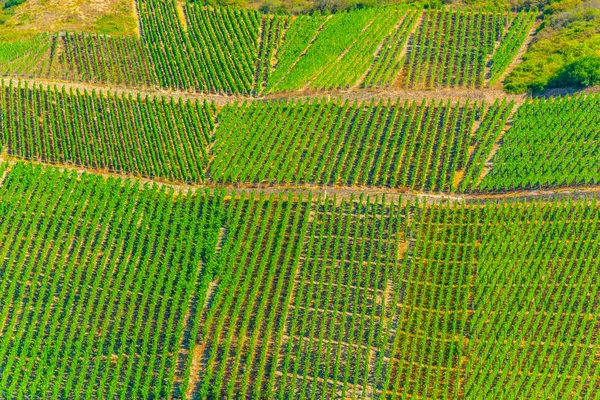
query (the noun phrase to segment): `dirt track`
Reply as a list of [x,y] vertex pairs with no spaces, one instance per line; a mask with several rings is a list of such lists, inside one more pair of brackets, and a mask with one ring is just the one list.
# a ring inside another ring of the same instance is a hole
[[[565,199],[591,199],[600,196],[600,186],[587,186],[533,190],[524,190],[501,193],[475,193],[469,194],[447,193],[429,193],[382,187],[355,187],[304,185],[232,185],[210,184],[190,185],[179,183],[173,183],[134,176],[87,169],[75,166],[49,164],[36,161],[22,160],[36,164],[51,166],[64,170],[75,171],[80,174],[87,173],[122,179],[126,179],[144,184],[163,186],[172,188],[176,192],[185,194],[201,190],[211,191],[223,190],[234,195],[258,195],[262,193],[266,195],[280,195],[307,198],[310,194],[313,198],[322,197],[333,197],[341,199],[365,197],[382,199],[384,196],[386,201],[403,202],[416,200],[430,204],[451,203],[479,204],[486,203],[498,203],[518,201],[547,201]],[[19,158],[9,157],[3,154],[0,158],[0,162],[7,161],[11,163],[18,162]]]
[[491,103],[498,99],[504,99],[513,100],[518,103],[524,101],[529,96],[523,95],[508,95],[504,91],[496,89],[464,89],[454,88],[429,90],[393,89],[367,89],[320,91],[310,91],[287,93],[279,93],[271,95],[254,97],[250,96],[233,96],[175,91],[169,91],[161,89],[143,88],[125,88],[99,84],[74,82],[39,78],[33,79],[4,77],[4,81],[12,78],[15,85],[19,82],[23,85],[43,87],[43,88],[54,87],[91,92],[93,90],[108,93],[129,95],[133,97],[142,96],[160,96],[171,97],[177,100],[181,98],[186,99],[204,99],[215,102],[218,107],[241,101],[264,101],[280,99],[291,99],[302,100],[310,98],[329,98],[352,101],[370,101],[375,98],[383,101],[392,100],[433,100],[457,102],[457,101],[476,100]]

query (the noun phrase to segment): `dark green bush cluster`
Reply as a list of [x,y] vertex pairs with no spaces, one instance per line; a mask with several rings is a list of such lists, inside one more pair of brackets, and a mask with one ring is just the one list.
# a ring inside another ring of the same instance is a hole
[[5,0],[3,8],[5,9],[20,5],[21,4],[26,0]]
[[600,85],[600,56],[591,55],[582,57],[564,67],[554,80],[550,84],[551,86],[560,87],[566,87],[570,86],[579,87],[586,87]]

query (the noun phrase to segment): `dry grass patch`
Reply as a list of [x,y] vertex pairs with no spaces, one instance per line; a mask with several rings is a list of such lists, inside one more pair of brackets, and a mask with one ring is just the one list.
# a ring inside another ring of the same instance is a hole
[[14,15],[7,20],[0,28],[0,40],[6,40],[17,39],[41,32],[51,33],[80,31],[118,35],[129,35],[137,33],[137,25],[132,4],[133,0],[28,0],[14,10]]

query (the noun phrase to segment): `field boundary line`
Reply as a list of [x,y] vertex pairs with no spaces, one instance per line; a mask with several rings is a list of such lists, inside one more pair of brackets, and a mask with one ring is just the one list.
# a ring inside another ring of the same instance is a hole
[[194,193],[198,191],[206,191],[210,192],[221,191],[238,196],[246,196],[251,194],[298,195],[305,199],[311,194],[313,198],[336,195],[339,202],[343,199],[356,198],[361,195],[372,197],[385,195],[386,201],[407,203],[416,200],[428,204],[451,203],[458,203],[477,204],[489,202],[499,202],[520,200],[525,201],[533,201],[559,199],[590,199],[596,197],[600,198],[600,185],[594,186],[585,185],[539,189],[521,189],[502,192],[477,192],[464,194],[458,193],[432,193],[413,191],[402,188],[374,187],[353,187],[310,185],[267,185],[205,184],[192,185],[136,176],[131,174],[127,175],[111,172],[94,170],[80,166],[61,164],[55,164],[3,154],[0,158],[0,162],[7,161],[12,165],[18,162],[23,162],[76,172],[80,175],[86,173],[136,182],[142,184],[162,186],[173,188],[177,195]]
[[205,93],[186,91],[171,91],[154,87],[122,87],[96,83],[77,82],[55,78],[51,79],[38,77],[30,78],[11,76],[0,77],[6,86],[11,80],[14,85],[27,85],[32,88],[34,83],[39,88],[47,89],[55,87],[60,88],[85,90],[88,94],[93,91],[115,95],[130,95],[134,98],[138,96],[159,97],[177,100],[205,100],[211,102],[220,107],[245,101],[251,102],[256,101],[264,102],[283,99],[298,100],[327,98],[342,101],[346,100],[364,102],[374,100],[404,100],[415,101],[450,100],[451,104],[468,100],[477,100],[492,103],[498,99],[505,99],[517,102],[532,98],[528,95],[510,95],[499,89],[482,88],[478,89],[458,89],[444,88],[437,90],[429,90],[382,88],[337,89],[333,90],[296,92],[274,93],[261,96],[241,95],[229,95]]

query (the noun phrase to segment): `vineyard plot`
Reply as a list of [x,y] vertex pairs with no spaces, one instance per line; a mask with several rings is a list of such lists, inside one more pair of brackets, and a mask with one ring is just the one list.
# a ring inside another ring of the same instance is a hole
[[59,35],[54,39],[59,41],[54,50],[56,59],[51,75],[68,80],[128,86],[149,87],[157,86],[157,79],[149,52],[139,39],[132,37],[114,37],[102,35],[68,33],[63,35]]
[[532,12],[522,12],[513,17],[509,27],[499,46],[495,51],[490,61],[490,66],[488,74],[490,79],[489,83],[491,87],[499,80],[503,73],[515,57],[530,31],[535,20],[536,14]]
[[471,304],[473,311],[469,324],[470,337],[468,343],[469,358],[464,387],[466,398],[502,398],[513,392],[524,398],[597,398],[600,394],[598,361],[600,363],[600,309],[599,260],[600,208],[595,200],[588,202],[559,202],[524,204],[514,203],[488,208],[482,221],[476,276]]
[[464,393],[461,385],[465,371],[464,361],[468,356],[465,350],[469,299],[473,281],[474,261],[477,251],[476,243],[478,212],[477,208],[417,207],[413,209],[413,221],[408,232],[413,244],[400,281],[402,286],[396,334],[391,351],[393,363],[386,376],[386,386],[389,393],[394,393],[403,398],[462,398]]
[[210,104],[198,101],[175,101],[162,98],[134,98],[130,96],[78,91],[15,86],[11,82],[0,87],[0,121],[3,126],[0,139],[7,144],[8,154],[27,159],[51,163],[76,165],[93,169],[187,183],[198,183],[203,181],[205,168],[208,162],[208,146],[213,127],[214,107]]
[[419,10],[409,10],[406,14],[402,22],[397,25],[382,42],[376,54],[375,59],[368,71],[363,81],[360,83],[362,88],[367,88],[379,86],[384,87],[392,85],[401,70],[403,61],[402,56],[403,50],[412,30],[422,14]]
[[327,19],[315,38],[308,46],[283,77],[273,88],[277,91],[291,91],[300,89],[312,79],[319,75],[322,70],[342,56],[355,42],[364,40],[363,34],[374,21],[378,14],[372,10],[365,10],[345,12],[334,14]]
[[66,172],[17,162],[0,188],[0,302],[0,318],[0,396],[10,398],[167,398],[171,395],[177,353],[183,329],[184,316],[198,273],[202,274],[214,251],[223,215],[223,202],[216,198],[200,195],[193,197],[174,196],[172,190],[144,187],[121,180]]
[[397,84],[404,87],[417,88],[442,87],[483,87],[485,82],[487,58],[493,53],[495,44],[501,40],[505,28],[508,22],[508,15],[500,13],[488,13],[468,11],[444,10],[425,12],[422,22],[409,42],[404,65]]
[[192,3],[185,4],[183,8],[186,30],[178,17],[174,1],[150,0],[140,0],[137,2],[140,15],[142,31],[142,40],[151,55],[161,86],[167,88],[203,92],[237,94],[251,94],[255,92],[257,85],[262,85],[266,71],[270,66],[270,59],[278,47],[280,38],[284,31],[287,17],[267,16],[255,11],[220,7],[202,7]]
[[[215,183],[299,183],[398,187],[429,191],[447,191],[451,189],[456,172],[463,169],[468,161],[469,149],[475,149],[476,154],[484,152],[488,142],[479,139],[479,133],[472,137],[473,121],[482,117],[480,103],[451,104],[447,102],[348,103],[317,101],[286,101],[263,103],[253,103],[226,107],[219,115],[211,162],[207,174]],[[492,110],[485,115],[486,120],[496,113]]]
[[597,185],[600,181],[600,95],[583,95],[550,100],[535,100],[529,101],[520,107],[515,114],[513,124],[504,136],[502,145],[494,157],[492,169],[483,179],[479,187],[480,191],[504,191],[508,190],[546,188],[580,185]]
[[317,90],[337,88],[347,89],[355,85],[374,61],[379,48],[383,46],[382,42],[390,33],[393,28],[406,18],[410,20],[412,14],[401,8],[399,9],[391,8],[388,10],[377,10],[377,14],[376,18],[363,28],[359,35],[355,37],[354,42],[338,56],[335,62],[330,63],[315,76],[310,79],[308,85],[310,89]]
[[360,397],[381,393],[389,360],[388,350],[399,287],[396,283],[400,273],[398,246],[404,218],[404,210],[393,205],[369,201],[365,204],[349,201],[289,201],[259,197],[237,203],[232,212],[235,230],[230,231],[237,240],[225,244],[221,253],[219,270],[223,271],[216,294],[202,319],[197,345],[202,349],[202,368],[193,392],[198,397],[309,397],[313,398]]
[[56,38],[47,34],[38,34],[29,38],[18,40],[11,42],[4,42],[0,41],[0,75],[19,77],[38,77],[47,75],[50,71],[52,59]]
[[[596,200],[540,203],[510,202],[497,204],[458,206],[431,206],[415,210],[415,221],[422,221],[416,229],[417,238],[423,237],[422,247],[416,244],[413,259],[420,260],[421,269],[414,267],[421,274],[432,277],[432,286],[423,286],[421,300],[430,294],[429,307],[420,312],[417,326],[427,331],[424,315],[440,313],[428,332],[439,338],[448,328],[456,329],[444,343],[448,350],[438,346],[432,354],[432,359],[446,360],[449,355],[454,356],[452,367],[459,367],[459,371],[439,368],[436,375],[424,375],[415,384],[418,395],[436,398],[510,398],[515,394],[527,398],[597,398],[600,392],[598,363],[600,359],[598,336],[600,329],[600,290],[598,284],[598,230],[600,215]],[[403,394],[410,394],[411,383],[409,379]],[[441,312],[454,307],[462,312],[455,313]],[[399,389],[408,378],[401,376]],[[445,294],[435,297],[437,290]],[[417,212],[426,215],[419,219]],[[413,369],[419,371],[419,362]]]

